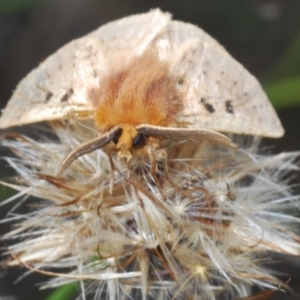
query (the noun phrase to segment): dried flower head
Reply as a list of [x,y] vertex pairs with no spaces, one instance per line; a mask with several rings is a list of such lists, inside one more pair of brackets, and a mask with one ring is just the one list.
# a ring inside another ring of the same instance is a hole
[[[287,213],[294,212],[297,205],[296,198],[292,196],[287,180],[289,172],[296,169],[295,161],[299,153],[286,153],[273,156],[258,154],[258,139],[240,140],[239,144],[245,143],[243,149],[226,148],[204,142],[200,144],[189,142],[166,142],[165,146],[168,152],[167,169],[163,162],[158,163],[156,175],[151,172],[151,161],[147,158],[135,157],[128,163],[113,156],[113,173],[109,157],[101,150],[97,150],[74,161],[65,171],[64,178],[53,176],[57,172],[61,159],[73,148],[94,136],[93,123],[71,123],[58,121],[51,123],[56,139],[49,138],[49,130],[42,131],[39,142],[18,134],[3,135],[0,146],[9,148],[16,156],[5,158],[18,175],[16,184],[1,182],[19,191],[17,195],[6,201],[21,200],[31,196],[45,200],[24,216],[11,212],[5,221],[15,220],[18,224],[2,239],[16,241],[8,249],[9,258],[3,262],[7,266],[24,265],[31,270],[39,270],[55,277],[46,283],[44,287],[55,287],[71,282],[81,282],[81,295],[84,300],[90,294],[92,299],[218,299],[226,296],[228,300],[250,295],[253,285],[268,291],[286,288],[268,268],[269,252],[300,255],[300,241],[297,230],[300,219]],[[112,194],[109,187],[113,181]]]

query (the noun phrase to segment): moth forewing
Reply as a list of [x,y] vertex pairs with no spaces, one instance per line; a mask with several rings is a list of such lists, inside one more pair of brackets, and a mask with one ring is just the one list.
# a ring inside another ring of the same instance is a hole
[[58,171],[57,176],[61,176],[62,174],[75,159],[85,154],[87,154],[97,149],[99,149],[103,147],[115,139],[121,134],[122,130],[119,126],[116,126],[109,131],[100,136],[86,142],[80,145],[71,151],[64,159],[61,163]]
[[212,143],[230,147],[235,148],[239,145],[234,144],[229,138],[222,134],[212,130],[197,128],[185,128],[167,127],[155,126],[146,124],[148,125],[141,125],[136,128],[138,132],[147,136],[150,136],[164,138],[172,140],[184,140],[197,142],[204,141],[208,141]]

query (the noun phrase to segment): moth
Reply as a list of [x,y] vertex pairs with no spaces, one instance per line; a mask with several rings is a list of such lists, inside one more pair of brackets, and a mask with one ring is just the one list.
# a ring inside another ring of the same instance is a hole
[[201,29],[191,24],[172,20],[170,14],[154,9],[147,13],[130,16],[107,24],[85,36],[68,43],[50,56],[20,82],[3,112],[0,121],[1,129],[44,121],[51,121],[61,119],[93,119],[98,136],[72,150],[62,163],[59,170],[58,176],[78,157],[108,145],[115,151],[120,158],[131,159],[133,155],[148,155],[154,159],[162,139],[199,141],[203,140],[231,147],[235,146],[232,141],[220,132],[225,132],[277,138],[283,136],[284,130],[277,115],[257,80],[239,63],[232,58],[221,45]]

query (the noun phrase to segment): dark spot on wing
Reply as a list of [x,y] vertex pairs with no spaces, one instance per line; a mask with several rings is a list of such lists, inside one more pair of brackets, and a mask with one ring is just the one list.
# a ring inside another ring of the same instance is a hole
[[73,93],[74,92],[72,88],[70,88],[61,98],[61,102],[64,103],[62,102],[67,102]]
[[230,100],[229,100],[225,102],[225,106],[226,110],[227,113],[234,114],[234,112],[232,104]]
[[181,85],[184,83],[184,78],[182,77],[181,76],[178,80],[178,84]]
[[52,98],[53,94],[53,93],[49,91],[46,93],[46,97],[45,102],[46,103]]
[[214,113],[215,111],[214,106],[207,102],[205,98],[201,98],[201,102],[205,108],[209,113]]
[[93,77],[96,78],[98,77],[98,73],[96,69],[93,69]]

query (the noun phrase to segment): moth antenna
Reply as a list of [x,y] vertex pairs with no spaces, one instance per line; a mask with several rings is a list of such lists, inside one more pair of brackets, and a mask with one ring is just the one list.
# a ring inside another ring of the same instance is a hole
[[93,139],[83,143],[71,151],[64,159],[61,163],[58,171],[57,175],[59,178],[62,174],[71,163],[77,158],[83,155],[91,152],[97,149],[99,149],[103,147],[110,142],[116,138],[121,134],[122,130],[123,129],[119,127],[115,127],[110,130],[104,134],[99,137],[97,137]]
[[161,137],[173,140],[186,140],[198,142],[203,140],[222,145],[227,146],[234,148],[238,148],[238,145],[234,144],[229,138],[222,134],[218,132],[206,129],[184,128],[166,127],[156,126],[145,124],[147,125],[141,125],[136,127],[138,132],[147,136]]

